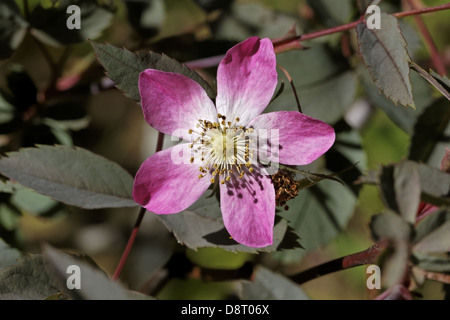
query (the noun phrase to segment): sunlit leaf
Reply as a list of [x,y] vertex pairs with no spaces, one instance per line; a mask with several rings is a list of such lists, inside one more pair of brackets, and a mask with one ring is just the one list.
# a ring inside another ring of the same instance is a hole
[[393,16],[383,13],[381,16],[381,29],[370,29],[364,21],[358,24],[356,29],[358,37],[359,49],[370,72],[372,79],[381,91],[396,104],[398,103],[404,106],[409,106],[415,109],[415,105],[413,100],[412,87],[409,75],[409,64],[410,58],[406,48],[407,45],[401,33],[397,19]]
[[0,173],[39,193],[46,195],[60,202],[88,209],[110,207],[126,207],[137,206],[131,196],[133,181],[133,177],[118,165],[100,156],[94,154],[84,149],[76,147],[74,148],[62,146],[47,146],[41,145],[36,148],[25,148],[18,152],[9,153],[8,156],[0,159]]

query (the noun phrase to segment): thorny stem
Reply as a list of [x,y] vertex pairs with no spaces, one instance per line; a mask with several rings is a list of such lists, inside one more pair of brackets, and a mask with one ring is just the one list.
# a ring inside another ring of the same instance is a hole
[[[124,267],[135,241],[138,232],[142,221],[146,211],[146,209],[142,207],[139,212],[138,216],[126,246],[120,260],[112,277],[114,279],[118,279]],[[163,147],[164,137],[164,133],[159,132],[157,141],[156,152],[161,151]]]
[[[417,15],[414,17],[417,25],[428,48],[430,52],[431,58],[435,67],[437,72],[441,75],[446,75],[446,69],[444,64],[441,58],[438,50],[428,29],[423,20],[421,16]],[[408,4],[410,5],[412,9],[418,9],[418,4],[416,0],[407,0]]]
[[128,258],[130,252],[132,248],[138,232],[140,226],[146,211],[146,209],[142,207],[139,212],[139,214],[125,249],[120,260],[112,277],[114,279],[118,279]]
[[[333,34],[350,30],[354,28],[365,19],[363,16],[356,21],[335,27],[318,31],[273,42],[275,51],[277,53],[295,50],[299,50],[299,43],[305,41],[314,39]],[[392,14],[397,18],[403,18],[403,17],[419,15],[433,12],[446,10],[450,9],[450,3],[426,8],[416,9]],[[217,66],[223,57],[223,55],[192,61],[184,63],[191,68],[205,68]]]
[[379,254],[387,245],[383,243],[376,243],[364,251],[356,253],[330,261],[306,270],[299,273],[290,277],[293,281],[299,284],[302,284],[308,281],[328,274],[347,269],[354,267],[359,266],[370,264],[374,264],[378,258]]

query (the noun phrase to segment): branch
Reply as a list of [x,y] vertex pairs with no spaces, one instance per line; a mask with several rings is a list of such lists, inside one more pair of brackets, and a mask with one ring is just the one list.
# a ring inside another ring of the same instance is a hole
[[370,264],[374,264],[376,262],[380,252],[387,246],[383,243],[376,243],[366,250],[343,257],[336,259],[314,267],[301,272],[297,274],[289,277],[290,279],[299,284],[302,284],[308,281],[328,274],[358,266]]
[[[437,72],[442,76],[446,74],[446,69],[444,64],[440,56],[439,52],[427,27],[424,22],[421,16],[417,15],[414,17],[419,30],[421,33],[426,45],[427,45],[430,52],[431,58],[435,67]],[[409,6],[413,9],[417,9],[418,5],[416,0],[407,0]]]
[[[146,211],[146,209],[142,207],[139,212],[138,217],[136,221],[124,251],[120,260],[112,277],[114,279],[118,279],[124,267],[133,246],[142,221]],[[158,137],[156,151],[157,152],[161,151],[163,147],[164,137],[164,133],[159,132]]]
[[[359,23],[363,21],[364,17],[362,17],[356,21],[335,27],[314,32],[281,40],[274,40],[273,43],[276,54],[283,52],[297,50],[303,47],[300,42],[314,39],[333,34],[350,30],[356,27]],[[403,18],[403,17],[419,15],[434,12],[441,11],[450,9],[450,3],[426,8],[416,9],[392,14],[397,18]],[[217,66],[225,55],[221,55],[187,62],[184,63],[191,68],[205,68]]]

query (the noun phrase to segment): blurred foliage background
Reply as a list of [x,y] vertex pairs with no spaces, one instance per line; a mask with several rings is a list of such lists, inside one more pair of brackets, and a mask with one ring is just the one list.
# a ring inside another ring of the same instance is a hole
[[[294,25],[299,35],[356,20],[359,14],[354,1],[258,0],[148,0],[98,1],[87,18],[89,32],[78,39],[71,39],[46,16],[48,9],[60,5],[59,1],[15,0],[23,16],[35,28],[25,32],[8,57],[0,61],[0,149],[2,153],[37,144],[60,144],[81,146],[118,163],[133,175],[143,161],[155,151],[158,133],[145,123],[140,107],[117,90],[105,75],[87,38],[135,51],[148,50],[165,53],[183,63],[224,54],[231,46],[251,36],[281,38]],[[159,220],[151,213],[146,215],[121,279],[130,289],[156,292],[156,296],[163,299],[219,299],[236,297],[237,286],[232,282],[211,281],[202,276],[199,267],[210,270],[237,270],[249,263],[260,263],[285,274],[292,274],[321,263],[368,248],[372,243],[368,226],[371,216],[384,209],[376,187],[365,186],[360,189],[352,184],[359,174],[383,164],[397,162],[408,157],[414,125],[420,114],[440,96],[419,76],[411,74],[417,110],[395,106],[381,95],[367,79],[366,71],[355,51],[355,36],[353,31],[315,39],[307,44],[310,49],[279,54],[277,60],[292,76],[305,113],[334,125],[340,137],[332,153],[306,169],[339,172],[357,161],[356,169],[343,178],[347,185],[346,189],[332,181],[321,181],[318,186],[331,200],[338,227],[334,230],[325,223],[307,224],[324,213],[313,202],[306,203],[311,191],[304,189],[281,215],[300,224],[300,243],[306,248],[278,253],[235,253],[216,248],[190,249],[178,243]],[[136,208],[85,210],[63,205],[23,187],[13,192],[0,193],[0,237],[10,245],[24,252],[40,252],[42,242],[47,242],[60,249],[87,254],[110,275],[114,272],[138,213]],[[321,277],[301,286],[312,299],[367,299],[377,294],[366,289],[366,267],[358,267]],[[450,11],[422,15],[448,67],[450,60]],[[412,59],[426,69],[432,66],[429,54],[417,29],[414,18],[401,19],[401,25]],[[283,94],[269,106],[268,111],[297,108],[292,91],[286,84]],[[442,298],[444,294],[441,283],[427,282],[421,293],[429,299]],[[382,10],[396,12],[406,9],[403,1],[382,1]],[[437,149],[426,161],[432,166],[438,167],[445,148]],[[215,67],[197,69],[210,83],[214,83]],[[152,288],[157,278],[163,276],[169,271],[170,277],[161,288]],[[423,0],[425,6],[443,4],[447,1]],[[167,136],[163,145],[168,147],[172,143]],[[280,79],[287,79],[280,72]]]

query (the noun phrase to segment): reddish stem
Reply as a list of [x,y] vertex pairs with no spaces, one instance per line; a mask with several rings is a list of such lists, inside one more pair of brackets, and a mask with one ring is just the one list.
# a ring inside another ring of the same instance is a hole
[[377,243],[372,246],[366,250],[333,260],[314,267],[301,272],[297,274],[290,277],[293,281],[299,284],[302,284],[308,281],[328,274],[358,266],[370,264],[374,264],[378,258],[379,254],[387,245],[383,243]]
[[[355,28],[359,23],[363,21],[364,17],[362,17],[356,21],[335,27],[314,32],[281,40],[276,40],[273,42],[275,51],[277,54],[288,51],[295,50],[302,48],[301,42],[349,30]],[[401,18],[409,16],[419,15],[439,11],[450,9],[450,3],[427,8],[416,9],[392,14],[397,18]],[[194,61],[186,62],[185,64],[193,68],[204,68],[217,66],[224,56],[216,56],[214,57],[199,59]]]
[[124,267],[135,241],[137,234],[145,213],[146,209],[145,208],[141,208],[133,229],[125,249],[120,260],[112,277],[114,279],[118,279]]
[[[141,208],[139,212],[138,217],[136,221],[128,241],[124,251],[114,273],[112,277],[114,279],[118,279],[124,267],[133,246],[142,221],[145,214],[146,210],[145,208]],[[156,152],[161,151],[163,147],[164,137],[164,133],[159,132],[157,141]]]
[[[425,42],[430,52],[431,58],[435,67],[437,72],[442,76],[446,74],[446,69],[444,64],[441,58],[438,50],[428,29],[423,20],[421,16],[417,15],[414,17],[419,30],[420,31]],[[413,0],[408,0],[408,4],[410,5],[412,9],[417,9],[417,3]]]

